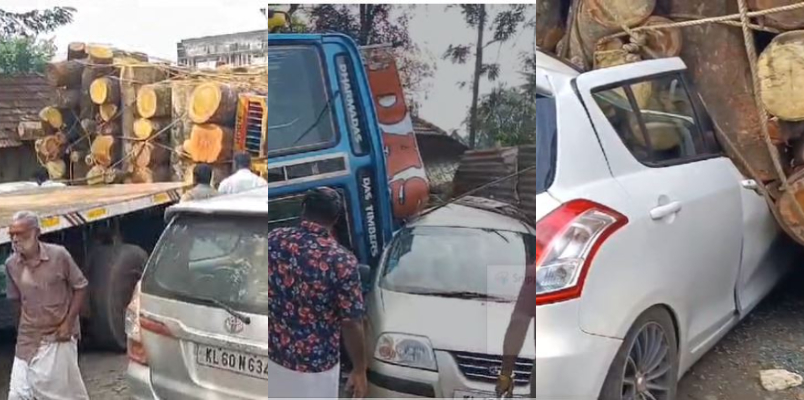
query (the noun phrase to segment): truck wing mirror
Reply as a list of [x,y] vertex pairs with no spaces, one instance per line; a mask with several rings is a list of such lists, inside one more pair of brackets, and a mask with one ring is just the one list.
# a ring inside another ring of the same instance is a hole
[[369,265],[363,264],[358,264],[357,267],[361,282],[364,287],[367,287],[371,285],[371,269]]

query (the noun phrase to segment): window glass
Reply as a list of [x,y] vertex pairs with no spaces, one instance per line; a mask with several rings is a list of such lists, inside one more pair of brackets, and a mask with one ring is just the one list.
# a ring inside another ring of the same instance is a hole
[[640,162],[653,166],[682,163],[719,153],[710,123],[703,127],[697,121],[695,109],[683,81],[679,75],[674,74],[596,92],[593,97],[628,149]]

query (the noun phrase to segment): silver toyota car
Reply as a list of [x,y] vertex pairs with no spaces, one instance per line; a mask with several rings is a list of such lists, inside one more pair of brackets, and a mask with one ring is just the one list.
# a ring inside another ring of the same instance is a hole
[[128,349],[129,359],[128,378],[133,398],[140,399],[262,399],[267,392],[268,306],[267,258],[268,210],[267,194],[263,189],[251,192],[178,205],[170,208],[166,216],[170,222],[152,255],[130,306],[127,318]]

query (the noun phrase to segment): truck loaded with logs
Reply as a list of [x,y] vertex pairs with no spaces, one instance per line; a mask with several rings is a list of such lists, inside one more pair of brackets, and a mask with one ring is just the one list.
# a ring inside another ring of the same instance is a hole
[[[719,138],[728,154],[745,176],[755,180],[783,229],[800,244],[804,244],[804,104],[804,93],[800,89],[804,73],[804,2],[792,0],[579,0],[544,0],[537,3],[536,40],[540,50],[564,59],[582,71],[586,71],[652,59],[679,57],[687,64],[686,82],[694,88],[716,124]],[[664,97],[652,92],[658,88],[640,84],[634,86],[635,101],[640,107],[647,100]]]
[[[232,157],[236,110],[240,93],[247,92],[254,96],[265,95],[267,88],[267,73],[264,68],[223,68],[207,71],[192,70],[159,62],[149,62],[148,55],[119,50],[108,46],[71,43],[66,60],[47,64],[45,76],[54,89],[50,104],[39,112],[39,121],[20,124],[20,135],[37,139],[34,146],[37,158],[52,180],[66,185],[41,187],[29,181],[0,185],[0,261],[12,253],[8,225],[14,213],[25,210],[38,212],[44,241],[64,245],[90,280],[90,293],[81,314],[89,342],[100,347],[121,351],[126,349],[125,310],[149,254],[165,226],[163,210],[177,201],[192,179],[189,173],[197,162],[213,164],[216,183],[228,175]],[[0,329],[13,327],[10,308],[0,303]],[[0,295],[6,290],[6,276],[3,268],[0,272]]]

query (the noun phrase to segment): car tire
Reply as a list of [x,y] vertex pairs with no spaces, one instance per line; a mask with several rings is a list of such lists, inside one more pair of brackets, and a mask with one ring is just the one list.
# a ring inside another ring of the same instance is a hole
[[[678,372],[679,367],[678,344],[674,323],[668,311],[661,307],[654,307],[644,312],[629,330],[609,369],[600,395],[599,400],[623,400],[627,399],[646,400],[673,400],[676,396]],[[647,391],[651,396],[644,395]]]
[[126,308],[131,299],[135,285],[142,275],[149,254],[136,245],[123,244],[113,246],[107,245],[98,246],[91,251],[89,259],[89,271],[91,316],[89,326],[93,344],[101,349],[122,352],[126,350],[127,338],[125,332],[125,316]]

